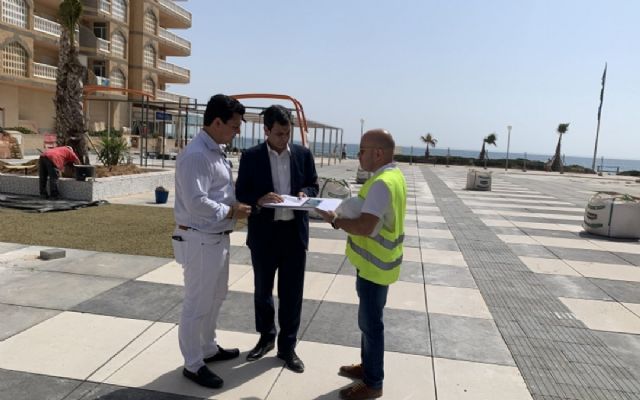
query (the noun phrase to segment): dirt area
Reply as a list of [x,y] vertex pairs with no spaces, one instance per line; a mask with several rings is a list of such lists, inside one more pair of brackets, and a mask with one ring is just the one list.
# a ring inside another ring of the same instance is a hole
[[[114,176],[139,174],[148,172],[152,172],[150,170],[142,168],[133,164],[124,164],[115,166],[110,169],[102,165],[96,165],[96,177],[99,178]],[[8,164],[0,161],[0,173],[19,175],[25,175],[24,169],[20,168],[15,168],[15,166],[28,166],[26,175],[34,176],[38,176],[38,160],[31,160],[21,164]],[[72,177],[71,173],[64,173],[63,177]]]

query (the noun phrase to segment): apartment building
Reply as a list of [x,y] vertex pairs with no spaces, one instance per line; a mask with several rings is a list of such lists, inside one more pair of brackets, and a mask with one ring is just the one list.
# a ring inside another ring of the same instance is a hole
[[[191,28],[191,14],[174,0],[83,0],[83,11],[77,31],[77,37],[81,63],[87,67],[86,88],[93,88],[85,94],[85,113],[90,131],[108,126],[118,128],[131,125],[140,95],[121,91],[101,90],[108,88],[122,88],[149,93],[157,101],[174,103],[186,100],[179,95],[166,90],[168,84],[184,84],[190,82],[190,70],[167,61],[167,57],[186,57],[191,55],[191,43],[178,35],[179,30]],[[56,21],[60,0],[0,0],[0,126],[23,126],[39,132],[53,131],[55,110],[53,98],[55,93],[60,31],[60,26]]]

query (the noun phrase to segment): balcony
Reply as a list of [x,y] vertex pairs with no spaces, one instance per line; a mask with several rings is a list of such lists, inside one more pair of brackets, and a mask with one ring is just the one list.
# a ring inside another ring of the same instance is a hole
[[33,76],[37,78],[56,81],[57,73],[57,67],[51,65],[40,63],[33,62]]
[[172,75],[176,75],[187,80],[187,82],[190,78],[190,71],[187,69],[167,62],[159,59],[157,61],[157,68],[161,71],[167,72]]
[[166,55],[175,56],[185,56],[190,54],[191,50],[191,43],[187,40],[159,26],[158,31],[158,35],[161,40],[160,43],[162,45],[166,45],[175,49],[177,47],[179,51],[177,54],[174,49],[172,52],[171,49],[163,49],[162,53]]
[[155,101],[164,102],[162,101],[166,102],[179,103],[181,98],[182,99],[182,103],[188,103],[189,98],[157,89],[156,92],[156,96]]
[[171,0],[159,0],[160,20],[160,25],[169,28],[190,28],[192,19],[191,13]]
[[38,16],[34,16],[34,30],[50,35],[53,37],[58,38],[60,37],[62,29],[60,24],[51,20]]
[[107,0],[98,0],[98,12],[107,15],[111,15],[111,2]]
[[110,54],[110,42],[106,40],[100,38],[96,38],[96,50],[98,53],[109,54]]

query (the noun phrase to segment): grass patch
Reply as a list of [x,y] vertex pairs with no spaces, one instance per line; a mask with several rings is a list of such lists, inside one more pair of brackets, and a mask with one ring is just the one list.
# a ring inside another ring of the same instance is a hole
[[167,208],[126,205],[104,205],[71,211],[40,213],[28,213],[16,210],[0,209],[0,241],[32,245],[70,248],[105,252],[173,258],[173,251],[171,243],[171,235],[175,226],[173,209]]

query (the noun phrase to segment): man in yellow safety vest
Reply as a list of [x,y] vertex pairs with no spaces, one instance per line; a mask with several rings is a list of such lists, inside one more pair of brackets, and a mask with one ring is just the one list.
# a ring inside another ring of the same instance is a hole
[[335,229],[342,229],[348,233],[346,254],[350,262],[357,269],[356,288],[359,297],[358,324],[362,334],[361,363],[354,365],[340,367],[339,372],[342,376],[362,380],[340,391],[340,398],[350,400],[378,398],[382,396],[383,379],[384,337],[383,310],[386,303],[389,285],[398,279],[403,256],[404,223],[406,207],[406,182],[403,174],[393,162],[394,140],[387,131],[379,129],[366,132],[362,137],[358,154],[361,168],[374,174],[364,184],[358,195],[363,201],[360,217],[352,219],[338,217],[335,212],[321,212],[325,221],[330,222]]

